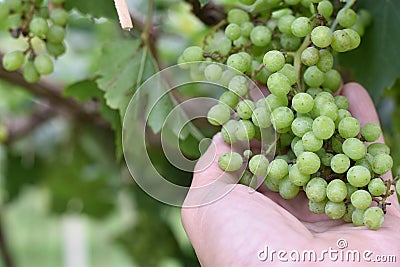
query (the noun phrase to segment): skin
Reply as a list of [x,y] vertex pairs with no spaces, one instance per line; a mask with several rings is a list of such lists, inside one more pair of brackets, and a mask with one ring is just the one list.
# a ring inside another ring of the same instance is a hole
[[[233,189],[222,198],[204,206],[182,209],[182,221],[186,232],[194,248],[202,266],[282,266],[349,266],[396,266],[400,263],[383,263],[349,262],[338,261],[334,264],[325,254],[325,261],[321,263],[299,262],[281,263],[274,254],[274,261],[260,261],[256,255],[268,245],[269,250],[285,250],[289,252],[294,249],[299,251],[312,249],[316,251],[318,256],[323,250],[331,248],[338,250],[337,241],[344,238],[348,244],[347,249],[360,251],[369,250],[374,253],[368,258],[374,259],[376,255],[396,255],[398,262],[400,258],[400,210],[395,194],[388,201],[393,203],[388,209],[382,228],[376,231],[370,230],[365,227],[355,227],[350,223],[345,223],[341,220],[331,220],[325,215],[312,214],[308,209],[308,201],[303,191],[292,200],[284,200],[276,193],[271,192],[263,186],[257,191],[249,191],[249,188],[239,184],[233,187],[235,177],[224,174],[219,168],[217,160],[220,155],[230,151],[230,147],[223,140],[219,134],[213,138],[214,147],[208,149],[197,164],[197,170],[203,169],[195,173],[192,184],[192,188],[212,183],[218,178],[219,186]],[[380,123],[373,104],[365,89],[355,83],[350,83],[343,86],[341,94],[349,98],[350,104],[350,112],[359,119],[362,125],[368,122]],[[190,199],[194,196],[190,190],[185,203],[190,203]],[[200,167],[208,164],[207,168]],[[225,179],[219,179],[222,175]]]

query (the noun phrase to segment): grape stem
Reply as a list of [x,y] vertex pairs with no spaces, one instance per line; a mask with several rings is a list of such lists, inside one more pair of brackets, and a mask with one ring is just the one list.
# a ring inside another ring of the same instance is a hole
[[279,139],[279,134],[272,143],[271,143],[266,151],[264,151],[264,145],[263,147],[261,152],[263,153],[261,154],[267,155],[274,149],[277,143],[280,138]]
[[[355,0],[348,0],[345,5],[341,10],[344,10],[349,8],[357,1]],[[336,17],[330,29],[331,29],[332,33],[334,31],[338,23],[338,21],[337,17]]]
[[203,40],[202,45],[203,51],[206,46],[208,42],[209,37],[215,33],[218,30],[222,27],[228,22],[225,19],[220,21],[209,30],[211,31],[208,31]]
[[296,52],[294,58],[294,67],[296,71],[298,74],[298,79],[297,83],[298,89],[300,92],[305,91],[302,89],[301,80],[301,55],[304,50],[310,45],[311,41],[310,35],[307,35],[304,39],[302,44]]
[[254,80],[254,77],[264,68],[265,64],[261,63],[263,64],[261,64],[253,71],[251,75],[251,79]]

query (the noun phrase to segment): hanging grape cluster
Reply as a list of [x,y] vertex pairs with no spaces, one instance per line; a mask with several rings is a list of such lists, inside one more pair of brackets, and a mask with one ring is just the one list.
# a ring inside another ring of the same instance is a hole
[[[325,0],[240,0],[248,8],[228,10],[227,22],[222,22],[206,36],[202,47],[188,47],[178,59],[178,63],[205,61],[209,63],[202,67],[189,69],[193,77],[204,76],[206,80],[225,85],[229,89],[220,96],[219,103],[208,110],[208,120],[212,125],[220,126],[223,139],[229,144],[260,139],[259,132],[272,127],[276,132],[276,151],[273,158],[268,157],[266,147],[259,152],[246,150],[241,153],[231,152],[222,155],[218,161],[220,168],[228,172],[243,170],[241,182],[252,187],[253,176],[262,177],[266,186],[272,191],[277,192],[285,199],[292,199],[303,190],[309,201],[309,210],[316,214],[325,214],[332,219],[342,219],[357,226],[366,226],[371,229],[379,229],[384,221],[388,197],[393,193],[394,180],[385,180],[381,177],[392,169],[393,163],[389,147],[377,141],[381,134],[380,126],[374,123],[362,125],[349,111],[349,100],[344,96],[335,94],[342,85],[342,76],[335,68],[334,54],[355,50],[360,44],[364,30],[372,20],[366,10],[353,11],[354,0],[349,0],[345,3]],[[242,75],[231,75],[216,62],[225,64],[250,77],[252,81],[265,88],[265,97],[258,100],[252,99],[248,80]]]
[[27,43],[27,48],[23,51],[18,50],[10,52],[4,55],[2,63],[4,68],[8,71],[15,71],[23,67],[23,76],[26,81],[30,83],[34,83],[38,81],[42,75],[47,75],[52,73],[54,69],[52,58],[56,58],[65,53],[65,47],[64,40],[66,32],[65,27],[68,17],[68,13],[63,9],[64,0],[6,0],[0,3],[0,21],[6,21],[9,31],[14,38],[24,38]]

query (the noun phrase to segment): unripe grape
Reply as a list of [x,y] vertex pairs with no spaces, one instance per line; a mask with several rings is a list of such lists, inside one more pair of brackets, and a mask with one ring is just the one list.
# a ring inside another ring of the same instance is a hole
[[322,84],[323,87],[330,90],[333,94],[334,93],[340,88],[342,81],[341,75],[340,74],[337,70],[333,69],[332,69],[325,73],[325,79],[323,83]]
[[320,139],[326,140],[330,138],[333,134],[335,130],[335,125],[332,119],[326,116],[319,116],[314,120],[313,124],[312,129],[316,137]]
[[365,156],[366,152],[366,147],[364,143],[358,139],[354,138],[347,138],[343,143],[342,147],[344,154],[346,154],[349,158],[353,160],[357,160],[362,158]]
[[241,28],[237,24],[231,23],[226,27],[225,32],[226,37],[231,40],[237,40],[241,35]]
[[279,192],[280,196],[284,199],[293,199],[298,193],[300,189],[299,186],[296,185],[291,182],[288,176],[287,176],[280,182],[279,187]]
[[64,54],[66,50],[65,45],[62,43],[56,44],[48,42],[46,42],[46,46],[47,52],[51,55],[55,57],[57,57]]
[[247,120],[240,120],[238,124],[238,127],[236,133],[236,138],[240,141],[248,141],[254,138],[256,132],[254,124],[251,121]]
[[301,60],[304,65],[309,66],[315,65],[318,63],[319,59],[319,50],[314,47],[308,47],[302,52],[301,56]]
[[240,101],[237,108],[237,113],[240,118],[246,120],[251,118],[252,116],[253,110],[255,109],[255,105],[253,101],[246,99],[241,101]]
[[267,187],[267,188],[273,192],[279,192],[279,185],[281,181],[282,180],[278,180],[270,178],[267,176],[264,183]]
[[208,111],[207,118],[211,125],[218,126],[225,124],[230,118],[230,111],[229,107],[223,104],[218,104],[214,106]]
[[6,20],[9,15],[10,10],[9,9],[7,4],[5,3],[0,2],[0,21]]
[[305,190],[308,199],[315,202],[320,202],[325,200],[326,198],[326,193],[327,183],[323,178],[317,177],[316,178],[312,178],[307,184]]
[[330,29],[328,27],[324,26],[318,26],[312,30],[311,35],[311,39],[314,44],[318,47],[323,48],[327,47],[331,44],[332,40],[332,33]]
[[335,121],[337,119],[338,115],[338,109],[335,103],[331,102],[327,102],[321,107],[319,112],[320,116],[326,116],[332,119],[332,121]]
[[228,12],[227,19],[229,23],[234,23],[238,25],[242,25],[241,24],[250,20],[249,14],[246,12],[240,9],[232,9]]
[[351,8],[347,8],[345,9],[341,9],[337,14],[337,18],[338,22],[342,27],[347,28],[353,26],[356,21],[357,17],[357,15],[354,10],[351,9]]
[[5,3],[10,11],[14,11],[12,12],[17,13],[22,10],[22,0],[6,0]]
[[320,1],[317,7],[318,13],[322,15],[324,18],[328,18],[332,15],[334,7],[333,6],[331,2],[327,0]]
[[375,230],[379,229],[382,225],[384,221],[384,213],[381,208],[377,207],[369,207],[364,213],[363,220],[363,224],[369,228],[370,229]]
[[284,107],[288,106],[288,100],[286,96],[277,96],[273,94],[269,94],[265,99],[266,103],[268,108],[272,111],[279,107]]
[[333,32],[332,39],[331,47],[336,51],[339,52],[345,52],[351,49],[352,45],[352,41],[348,33],[343,30],[337,30]]
[[280,18],[278,22],[278,26],[279,30],[283,33],[290,34],[292,33],[291,29],[291,25],[296,18],[292,15],[285,15]]
[[241,35],[244,37],[250,37],[251,31],[253,30],[254,26],[255,25],[251,22],[245,22],[240,26],[241,28]]
[[23,71],[23,76],[26,82],[27,81],[29,83],[35,83],[40,80],[40,75],[36,69],[33,62],[32,61],[28,61],[25,65]]
[[271,30],[267,27],[259,25],[252,29],[250,36],[251,42],[256,46],[265,46],[269,44],[271,42],[272,34]]
[[348,50],[352,50],[356,48],[360,45],[361,41],[360,35],[354,30],[352,29],[344,29],[343,31],[349,36],[350,40],[350,46]]
[[233,109],[234,108],[237,106],[239,99],[239,97],[234,93],[230,91],[226,92],[225,92],[220,96],[219,101],[219,102],[228,106]]
[[36,69],[40,74],[45,75],[51,74],[54,70],[53,62],[49,56],[44,54],[43,54],[36,56],[34,60],[34,64]]
[[251,65],[251,62],[247,61],[249,60],[241,54],[237,53],[238,54],[233,54],[228,57],[227,61],[227,65],[241,72],[245,72],[250,69]]
[[375,178],[371,180],[368,185],[368,191],[374,196],[378,196],[383,195],[386,189],[386,185],[384,183],[381,178]]
[[229,120],[228,122],[224,124],[221,130],[221,134],[225,142],[229,144],[235,143],[237,141],[236,132],[237,131],[239,122],[235,120]]
[[368,146],[368,153],[372,155],[373,156],[375,156],[382,153],[389,154],[390,154],[390,149],[386,144],[380,143],[375,143]]
[[304,134],[312,130],[312,126],[313,120],[309,117],[297,117],[292,123],[291,128],[292,132],[297,136],[301,138],[302,136],[303,138]]
[[292,88],[289,79],[283,74],[278,72],[270,75],[267,81],[267,85],[270,92],[275,95],[279,97],[284,97],[289,93]]
[[300,0],[284,0],[285,3],[289,5],[296,5],[301,2],[300,1]]
[[343,154],[338,154],[334,155],[332,159],[331,160],[331,165],[330,163],[331,168],[335,173],[339,173],[340,174],[346,172],[350,166],[350,158]]
[[384,174],[390,170],[393,166],[393,160],[391,156],[387,154],[383,153],[375,156],[374,156],[372,164],[373,171],[376,173],[381,175]]
[[239,170],[243,164],[243,159],[239,153],[235,152],[229,152],[220,156],[218,160],[219,167],[224,171],[232,172],[235,171]]
[[304,17],[300,17],[296,19],[295,19],[292,24],[291,26],[292,32],[293,35],[297,37],[304,37],[310,33],[312,28],[311,23],[311,22],[308,18]]
[[267,174],[267,170],[269,165],[269,161],[268,160],[264,155],[260,154],[252,157],[249,162],[249,171],[256,175],[265,175]]
[[283,49],[287,51],[294,51],[298,49],[301,44],[301,38],[299,38],[291,34],[282,34],[280,39],[280,43]]
[[246,78],[242,76],[236,75],[238,76],[234,76],[230,81],[228,87],[230,91],[239,96],[242,97],[246,95],[248,91],[248,82]]
[[275,129],[281,129],[285,128],[290,127],[293,120],[294,120],[294,115],[290,108],[284,107],[279,107],[272,111],[271,117],[271,121]]
[[185,62],[190,62],[201,61],[204,59],[203,56],[203,49],[197,46],[192,46],[185,49],[182,55]]
[[317,66],[310,66],[312,67],[308,67],[304,73],[304,80],[307,85],[311,87],[319,87],[324,82],[325,78],[325,73],[320,70],[319,70]]
[[347,173],[347,179],[350,184],[356,187],[362,187],[366,186],[370,182],[371,176],[370,171],[365,167],[357,165],[350,168]]
[[341,202],[346,198],[347,194],[347,189],[346,185],[342,180],[338,179],[333,179],[335,180],[330,181],[328,185],[327,186],[326,191],[328,199],[333,202]]
[[352,221],[355,227],[356,226],[363,226],[364,224],[363,220],[364,216],[364,214],[365,210],[363,210],[355,209],[353,212],[352,217]]
[[[63,27],[56,25],[54,25],[50,27],[46,37],[48,42],[59,44],[60,42],[61,44],[65,37],[65,30]],[[186,58],[185,59],[186,61]]]
[[308,203],[309,209],[310,211],[315,214],[324,214],[325,212],[325,207],[328,200],[326,199],[320,202],[315,202],[311,200],[309,200],[309,205]]
[[332,219],[339,219],[343,217],[345,215],[346,211],[346,204],[343,202],[334,202],[328,201],[326,204],[325,208],[325,212],[328,217]]
[[360,130],[360,122],[356,119],[352,117],[346,117],[341,120],[338,126],[338,130],[341,137],[346,138],[356,137],[358,134]]
[[284,66],[285,62],[285,58],[283,54],[279,51],[275,50],[270,50],[272,51],[269,51],[264,55],[263,62],[268,71],[273,72],[275,72],[279,70]]
[[52,10],[50,14],[50,19],[52,20],[54,24],[61,26],[65,26],[67,22],[68,18],[68,14],[64,9],[60,8],[56,8]]
[[310,88],[308,89],[307,89],[306,93],[313,97],[314,99],[321,91],[322,93],[322,89],[320,88]]
[[47,33],[49,31],[49,27],[46,20],[40,17],[37,17],[33,18],[29,25],[30,32],[36,36],[40,37],[44,37]]
[[342,109],[347,110],[349,107],[349,103],[348,99],[344,96],[340,95],[336,96],[335,97],[335,103],[339,109]]
[[256,0],[240,0],[241,3],[245,5],[250,5],[254,4]]
[[267,109],[266,107],[259,107],[255,109],[252,114],[252,122],[253,122],[255,126],[262,128],[267,128],[271,126],[271,114]]
[[319,52],[319,60],[317,63],[317,67],[322,71],[326,73],[327,72],[332,69],[334,63],[334,59],[332,54],[329,50],[325,49],[321,49]]
[[370,193],[365,190],[356,190],[351,196],[351,202],[354,207],[358,209],[364,210],[368,208],[372,203],[372,198],[370,194]]
[[381,129],[379,125],[375,123],[368,123],[364,125],[362,129],[362,135],[367,142],[373,142],[377,140],[380,137],[381,133]]
[[2,63],[5,70],[10,71],[15,71],[19,69],[24,63],[25,59],[24,55],[22,51],[14,51],[6,54],[3,57]]
[[290,85],[294,85],[298,80],[298,74],[293,65],[287,64],[285,64],[278,72],[285,75],[288,78]]
[[320,167],[321,162],[320,159],[315,153],[311,152],[303,152],[297,159],[297,164],[300,171],[301,172],[305,174],[313,174],[317,172]]

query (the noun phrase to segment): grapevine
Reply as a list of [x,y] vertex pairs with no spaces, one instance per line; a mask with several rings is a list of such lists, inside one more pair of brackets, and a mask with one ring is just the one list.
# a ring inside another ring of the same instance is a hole
[[[355,0],[348,0],[345,4],[326,0],[302,0],[248,1],[242,0],[243,9],[235,8],[229,10],[227,19],[209,34],[203,43],[203,47],[188,47],[179,58],[178,63],[206,61],[206,67],[190,68],[194,76],[198,77],[200,71],[208,81],[226,84],[228,90],[220,96],[218,103],[208,111],[208,120],[212,125],[221,127],[222,136],[225,142],[231,144],[260,138],[258,133],[264,129],[273,129],[276,133],[276,153],[270,158],[270,150],[262,148],[261,152],[254,149],[227,153],[221,156],[218,161],[220,168],[228,172],[242,171],[241,183],[254,187],[254,176],[261,177],[268,189],[278,193],[285,199],[292,199],[303,191],[309,200],[309,211],[318,214],[325,214],[332,219],[340,219],[358,226],[362,225],[375,230],[382,226],[388,203],[386,198],[394,193],[394,185],[399,192],[400,185],[393,180],[385,180],[382,176],[390,171],[393,165],[389,147],[377,141],[381,135],[380,126],[375,123],[362,124],[349,112],[349,99],[339,94],[343,82],[340,72],[335,69],[335,55],[356,49],[361,44],[361,37],[372,19],[366,10],[354,11]],[[264,90],[264,97],[258,100],[251,98],[251,85],[241,74],[228,77],[218,63],[224,64],[249,77]]]

